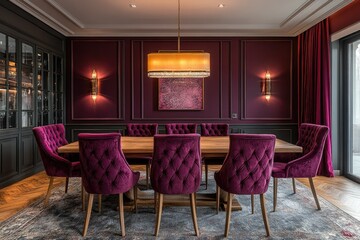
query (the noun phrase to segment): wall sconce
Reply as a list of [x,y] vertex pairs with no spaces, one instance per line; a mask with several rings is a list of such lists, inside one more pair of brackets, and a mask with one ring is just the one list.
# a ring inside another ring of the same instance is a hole
[[97,74],[95,70],[92,71],[91,84],[91,96],[94,101],[96,100],[98,93],[98,81]]
[[265,95],[266,100],[268,101],[270,100],[271,92],[271,76],[269,71],[266,71],[265,76],[265,77],[262,82],[262,86],[261,90],[263,95]]

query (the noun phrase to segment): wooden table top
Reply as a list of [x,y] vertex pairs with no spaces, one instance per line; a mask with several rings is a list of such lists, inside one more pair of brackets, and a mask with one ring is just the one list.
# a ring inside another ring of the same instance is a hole
[[[147,156],[152,156],[153,150],[153,137],[133,137],[121,136],[122,150],[124,154],[128,157]],[[229,145],[229,137],[227,136],[215,137],[201,137],[201,144],[200,142],[201,153],[203,157],[220,157],[224,156],[228,153]],[[302,153],[302,147],[295,145],[279,139],[276,139],[275,150],[276,153]],[[58,153],[79,153],[79,147],[78,142],[74,142],[67,145],[58,148]]]

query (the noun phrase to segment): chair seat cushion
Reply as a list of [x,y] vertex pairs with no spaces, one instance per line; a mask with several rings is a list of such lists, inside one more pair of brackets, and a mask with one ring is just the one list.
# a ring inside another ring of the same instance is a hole
[[285,169],[287,164],[285,163],[278,162],[274,162],[272,172],[272,177],[279,178],[286,178],[286,174]]

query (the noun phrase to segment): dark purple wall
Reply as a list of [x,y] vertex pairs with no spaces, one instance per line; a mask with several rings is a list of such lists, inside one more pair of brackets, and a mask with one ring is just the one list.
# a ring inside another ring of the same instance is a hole
[[[211,76],[204,79],[204,110],[198,111],[159,111],[157,107],[158,101],[158,80],[148,78],[146,70],[148,53],[160,50],[175,50],[177,47],[175,38],[69,38],[67,44],[68,62],[67,97],[67,123],[107,123],[148,122],[206,122],[226,122],[235,124],[258,123],[268,122],[275,123],[297,123],[297,113],[293,110],[296,105],[296,56],[296,38],[181,38],[181,48],[185,50],[203,50],[211,54]],[[91,84],[90,80],[92,69],[96,69],[100,78],[100,95],[94,104],[90,96]],[[272,78],[272,95],[269,103],[261,93],[261,82],[264,77],[266,70],[270,71]],[[238,118],[232,118],[232,113],[236,113]]]

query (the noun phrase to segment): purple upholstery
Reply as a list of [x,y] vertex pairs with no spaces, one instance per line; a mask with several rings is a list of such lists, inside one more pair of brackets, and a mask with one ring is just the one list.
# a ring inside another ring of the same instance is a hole
[[81,169],[83,186],[88,193],[95,194],[119,194],[128,191],[138,182],[140,174],[139,172],[133,172],[130,168],[121,149],[120,134],[116,133],[98,134],[89,134],[83,133],[78,135]]
[[177,135],[155,135],[154,140],[154,150],[153,159],[151,167],[151,183],[154,190],[159,193],[166,194],[188,194],[196,192],[200,186],[201,176],[200,142],[200,135],[196,134],[179,134]]
[[[276,178],[304,178],[315,177],[319,167],[320,162],[322,157],[324,146],[328,132],[328,127],[319,125],[305,123],[301,125],[299,131],[299,139],[296,145],[303,146],[303,153],[300,157],[293,159],[288,159],[284,160],[285,157],[281,158],[283,162],[275,162],[273,171],[272,176]],[[289,158],[295,155],[288,155]]]
[[[128,124],[127,127],[126,132],[128,136],[137,137],[147,137],[154,136],[158,131],[158,124],[154,123],[156,124]],[[131,165],[146,165],[146,184],[148,188],[149,186],[149,170],[152,159],[152,157],[146,157],[138,158],[140,157],[136,158],[127,158],[128,163]]]
[[139,137],[154,136],[158,131],[158,124],[127,124],[126,135],[129,136]]
[[201,135],[204,136],[228,136],[229,134],[229,124],[215,123],[202,123],[201,126]]
[[274,151],[276,138],[275,135],[265,134],[232,134],[230,137],[230,145],[229,152],[220,171],[215,173],[214,177],[218,186],[229,193],[240,194],[262,194],[267,191],[271,175],[273,163]]
[[47,175],[55,177],[81,177],[80,166],[80,162],[78,161],[72,162],[62,156],[59,155],[57,151],[58,147],[68,144],[68,143],[65,137],[65,129],[63,124],[53,124],[55,125],[50,125],[32,128],[37,144],[44,166]]
[[197,128],[197,124],[187,123],[176,123],[172,124],[166,124],[165,126],[166,130],[166,134],[187,134],[196,133]]

